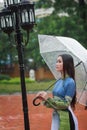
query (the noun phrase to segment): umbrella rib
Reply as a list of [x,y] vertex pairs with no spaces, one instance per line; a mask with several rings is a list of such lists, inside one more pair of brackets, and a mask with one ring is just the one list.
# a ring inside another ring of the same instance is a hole
[[83,62],[81,61],[79,62],[77,62],[79,63],[75,65],[75,68]]
[[58,80],[57,80],[46,89],[45,91],[49,90],[55,83],[61,79],[60,77]]
[[86,80],[85,86],[82,91],[79,98],[77,103],[79,103],[79,102],[84,91],[87,83],[87,82]]

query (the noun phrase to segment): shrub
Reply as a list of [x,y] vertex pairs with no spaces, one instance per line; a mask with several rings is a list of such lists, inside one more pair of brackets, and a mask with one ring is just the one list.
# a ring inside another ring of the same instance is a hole
[[[14,78],[12,78],[9,80],[4,79],[0,81],[0,83],[5,84],[20,84],[20,78],[18,77]],[[35,82],[35,81],[28,78],[25,78],[25,81],[26,83]]]
[[10,76],[8,75],[0,74],[0,80],[10,80]]

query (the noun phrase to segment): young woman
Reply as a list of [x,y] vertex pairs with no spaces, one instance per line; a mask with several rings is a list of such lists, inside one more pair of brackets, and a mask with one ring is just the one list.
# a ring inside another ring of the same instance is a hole
[[47,92],[43,91],[39,92],[36,96],[37,97],[41,97],[43,98],[39,98],[43,101],[43,103],[46,107],[54,109],[53,110],[53,114],[52,119],[51,130],[78,130],[78,122],[76,116],[74,114],[73,110],[75,109],[76,97],[76,88],[75,75],[74,64],[72,56],[68,54],[61,54],[63,55],[59,55],[57,59],[56,66],[56,70],[61,73],[61,78],[56,82],[52,91],[53,97],[48,97],[48,96]]

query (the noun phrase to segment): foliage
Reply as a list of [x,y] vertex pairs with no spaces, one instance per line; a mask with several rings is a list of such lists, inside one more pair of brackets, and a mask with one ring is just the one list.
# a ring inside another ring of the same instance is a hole
[[[46,90],[47,89],[49,85],[53,84],[55,81],[54,80],[52,81],[40,81],[42,82],[34,81],[26,81],[26,88],[27,92],[33,92],[42,90]],[[14,93],[21,92],[21,88],[19,83],[13,82],[15,83],[8,83],[10,82],[6,83],[1,83],[0,81],[0,94],[10,94]],[[52,89],[51,87],[50,91]],[[26,80],[28,80],[27,78]]]
[[10,76],[8,75],[0,74],[0,83],[2,79],[2,81],[5,80],[10,80]]
[[[39,24],[38,25],[38,30],[40,34],[54,35],[65,36],[74,38],[84,45],[86,47],[84,43],[85,43],[86,38],[85,35],[83,35],[85,32],[84,27],[81,25],[79,25],[79,21],[77,25],[77,19],[74,17],[70,17],[62,16],[61,18],[58,16],[54,14],[53,15],[46,17],[42,19],[41,20]],[[42,25],[43,29],[43,30],[40,29]],[[48,29],[45,29],[46,28]]]
[[[54,6],[55,10],[54,12],[58,14],[59,13],[66,12],[69,16],[69,20],[72,24],[72,20],[74,22],[75,26],[79,26],[76,28],[77,27],[73,28],[71,25],[70,23],[69,25],[69,21],[67,25],[67,26],[71,27],[71,28],[73,31],[74,32],[72,36],[73,38],[77,37],[76,38],[86,49],[87,47],[86,43],[87,39],[87,30],[86,32],[87,28],[87,2],[84,0],[77,0],[79,1],[72,0],[74,1],[69,0],[65,1],[66,0],[58,0],[60,1],[55,0]],[[78,29],[77,30],[77,31],[74,30]],[[75,35],[77,36],[74,36]]]
[[[20,84],[20,78],[16,77],[17,78],[12,78],[8,80],[6,79],[0,81],[1,84]],[[25,78],[25,82],[28,83],[34,82],[34,80],[27,78]]]
[[[55,35],[71,37],[75,39],[81,43],[86,49],[87,47],[86,43],[87,39],[87,33],[86,28],[87,30],[87,26],[86,21],[84,24],[84,19],[80,16],[82,16],[81,14],[82,8],[84,11],[84,7],[80,6],[80,4],[78,2],[69,0],[65,1],[66,0],[55,0],[55,2],[49,1],[50,3],[49,5],[48,1],[39,0],[36,4],[36,7],[43,8],[43,7],[46,8],[53,6],[55,10],[54,11],[52,15],[46,17],[40,18],[36,18],[37,25],[36,30],[37,28],[37,33],[40,34]],[[39,53],[38,52],[39,50],[38,41],[37,39],[35,49],[35,53],[32,53],[32,55],[35,61],[35,64],[36,68],[40,66],[40,65],[42,66],[46,66],[46,65],[42,59]],[[60,17],[59,14],[62,13],[66,13],[67,15],[68,16],[64,16]],[[46,5],[48,4],[48,6],[44,6]],[[86,7],[86,2],[85,5]],[[37,47],[37,51],[36,49]],[[34,52],[33,50],[32,52]],[[86,10],[85,11],[86,13]]]
[[36,2],[36,6],[34,7],[39,8],[48,8],[52,6],[52,1],[50,0],[39,0]]
[[14,58],[15,54],[16,56],[16,51],[15,44],[13,39],[14,39],[12,34],[10,40],[9,37],[5,34],[2,32],[0,32],[0,55],[1,53],[0,57],[0,61],[2,58],[5,62],[7,59],[7,55],[11,55],[13,60]]
[[[54,8],[54,11],[52,15],[45,18],[40,18],[37,20],[38,28],[38,32],[42,34],[55,35],[61,35],[74,38],[80,42],[86,49],[87,47],[86,43],[87,39],[87,30],[86,32],[87,26],[87,4],[84,0],[80,0],[77,2],[74,0],[73,1],[69,0],[65,1],[66,0],[54,0],[56,1],[52,4]],[[61,15],[64,13],[66,15]],[[41,1],[43,0],[39,0]],[[43,8],[43,5],[42,6]]]
[[[41,66],[47,67],[45,63],[40,54],[38,39],[38,34],[43,34],[60,36],[64,36],[71,37],[75,39],[81,43],[86,49],[87,47],[86,43],[87,41],[87,4],[84,0],[80,0],[76,2],[76,0],[55,0],[39,0],[35,5],[35,9],[40,8],[47,8],[54,7],[54,12],[49,16],[41,18],[37,18],[36,16],[36,24],[37,24],[34,28],[32,32],[30,32],[29,41],[29,43],[28,44],[23,46],[24,48],[23,55],[24,53],[24,60],[25,66],[27,70],[32,69],[36,69]],[[0,55],[0,60],[2,60],[2,59],[6,61],[8,53],[10,56],[11,54],[12,63],[15,62],[15,57],[17,54],[17,52],[14,39],[14,34],[11,35],[11,42],[9,42],[9,40],[5,34],[0,32]],[[30,63],[29,60],[29,59],[33,59],[34,62]],[[26,38],[25,32],[24,31],[23,34],[25,40]],[[61,16],[59,15],[63,13],[68,15],[63,15]],[[4,47],[3,45],[4,43]],[[18,60],[17,61],[18,63]]]

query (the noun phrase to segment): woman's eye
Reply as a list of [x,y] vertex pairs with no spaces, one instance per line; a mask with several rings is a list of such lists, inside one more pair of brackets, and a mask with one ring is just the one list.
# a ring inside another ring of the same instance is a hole
[[58,60],[58,63],[61,63],[61,60]]

